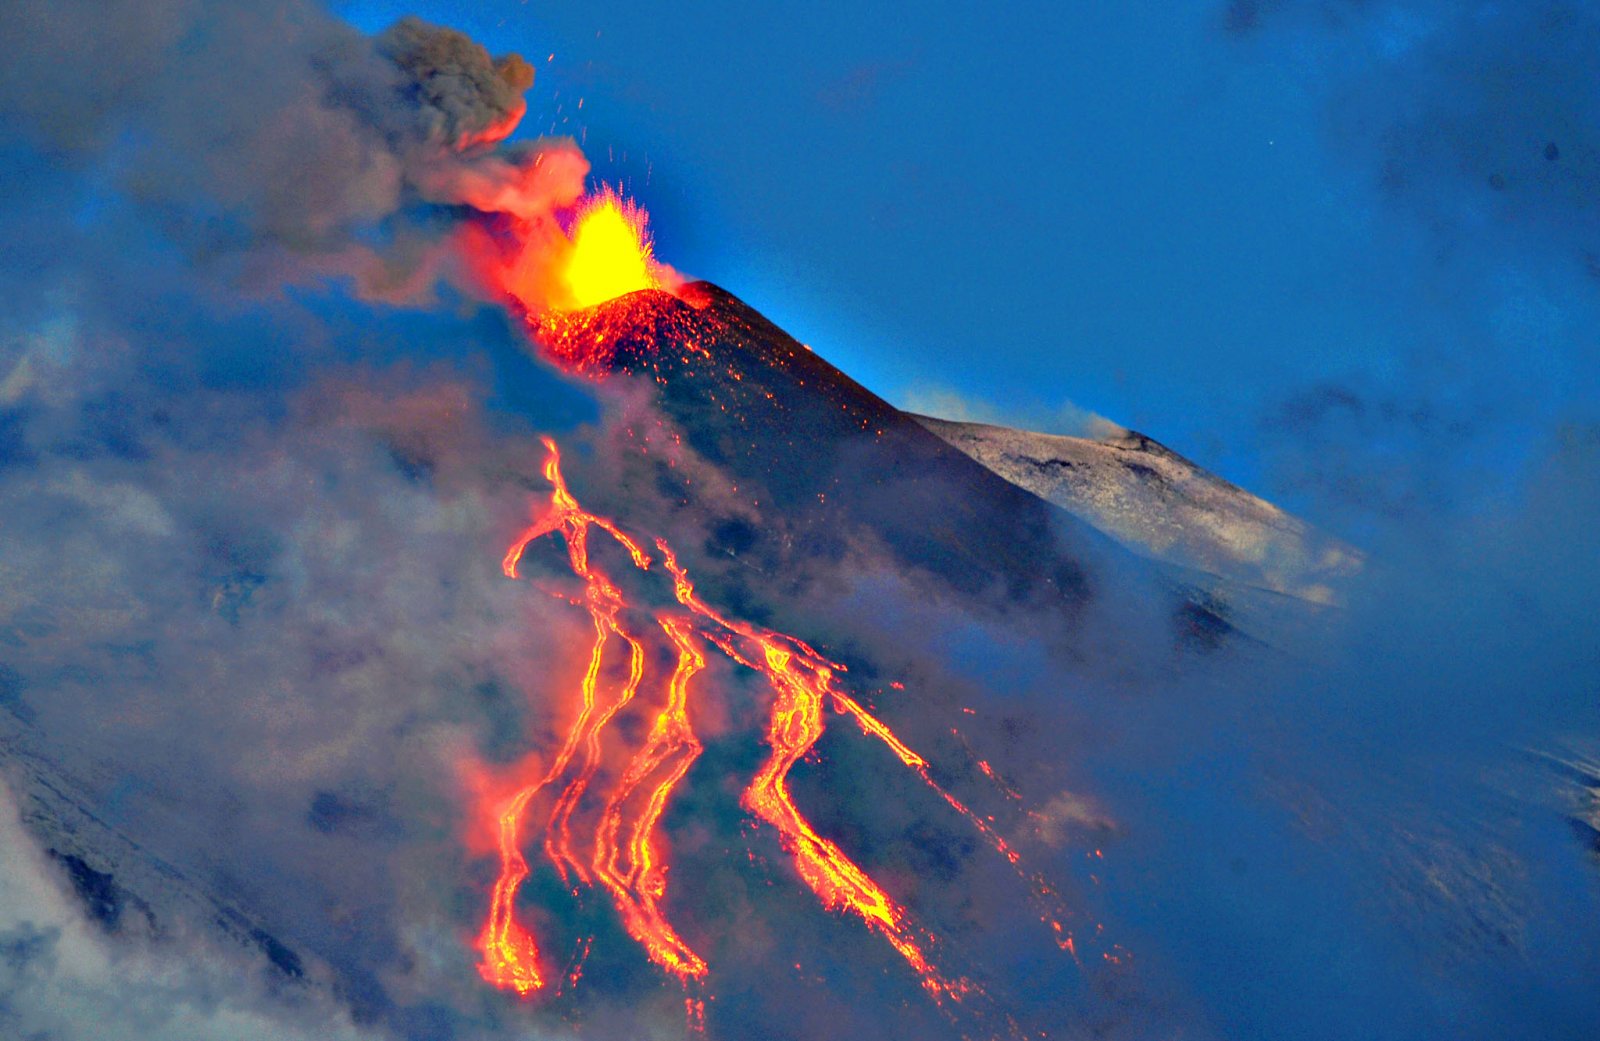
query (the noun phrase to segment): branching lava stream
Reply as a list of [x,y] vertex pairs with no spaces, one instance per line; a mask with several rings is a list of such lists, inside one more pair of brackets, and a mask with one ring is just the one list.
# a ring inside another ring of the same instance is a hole
[[[547,505],[507,552],[502,571],[514,579],[528,545],[549,535],[561,535],[571,571],[584,584],[580,602],[590,616],[594,636],[579,688],[576,716],[547,769],[489,808],[502,864],[478,946],[484,980],[526,996],[546,986],[537,941],[516,916],[517,894],[531,870],[523,852],[523,824],[541,792],[560,783],[544,826],[544,854],[574,892],[597,883],[607,893],[627,933],[657,966],[687,984],[705,979],[710,968],[668,922],[660,904],[667,893],[668,867],[657,831],[668,802],[703,749],[687,712],[695,678],[713,650],[762,676],[773,698],[764,741],[771,751],[741,795],[741,806],[775,829],[799,876],[827,909],[853,914],[897,951],[935,1001],[958,1000],[975,989],[967,979],[947,977],[932,961],[933,938],[839,846],[817,832],[793,802],[787,782],[792,769],[822,738],[827,708],[852,718],[866,735],[876,738],[973,826],[1015,867],[1020,858],[992,826],[933,780],[927,762],[836,683],[844,669],[798,638],[724,616],[700,598],[687,571],[665,540],[655,539],[653,549],[671,580],[676,606],[654,610],[627,602],[621,587],[593,561],[591,535],[612,540],[637,569],[648,572],[656,562],[643,545],[611,521],[582,508],[565,483],[557,444],[546,437],[544,475],[553,488]],[[600,771],[602,737],[612,720],[642,692],[657,693],[646,681],[647,656],[642,634],[629,629],[629,618],[649,613],[676,658],[645,738],[608,790],[595,795],[604,802],[592,834],[580,841],[573,833],[573,816]],[[627,666],[619,679],[607,679],[606,656],[626,655]]]

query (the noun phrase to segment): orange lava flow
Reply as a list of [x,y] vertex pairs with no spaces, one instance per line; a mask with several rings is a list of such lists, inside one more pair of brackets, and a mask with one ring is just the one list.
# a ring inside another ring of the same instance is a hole
[[503,869],[493,891],[490,916],[477,942],[484,958],[479,970],[484,979],[495,986],[525,995],[545,985],[538,966],[539,952],[533,937],[514,920],[514,903],[516,892],[530,871],[520,849],[520,823],[526,803],[536,789],[531,788],[521,791],[497,813],[499,851]]
[[[671,579],[675,607],[658,609],[628,603],[620,586],[591,559],[591,535],[598,532],[620,547],[640,572],[653,568],[652,555],[613,522],[583,509],[564,482],[557,445],[546,437],[543,474],[553,487],[547,508],[512,544],[501,563],[504,574],[515,579],[528,545],[548,535],[561,534],[572,573],[584,583],[581,602],[591,619],[593,640],[578,688],[574,720],[545,772],[490,809],[501,864],[486,922],[477,942],[482,977],[495,986],[528,995],[544,986],[537,942],[515,916],[516,895],[531,871],[522,851],[522,825],[531,805],[544,789],[562,781],[544,827],[543,852],[565,882],[574,887],[598,884],[607,894],[628,934],[657,966],[686,984],[706,978],[708,965],[670,924],[661,905],[666,896],[669,864],[658,830],[669,801],[703,751],[689,715],[692,680],[707,667],[706,650],[711,647],[764,678],[773,698],[764,741],[771,751],[741,795],[741,806],[775,829],[800,878],[827,909],[854,914],[898,952],[935,1000],[960,999],[974,989],[966,979],[945,977],[930,960],[931,936],[838,845],[817,832],[793,802],[788,786],[791,770],[818,744],[828,708],[853,718],[864,734],[876,738],[973,826],[1015,867],[1020,859],[993,826],[933,780],[928,763],[835,682],[844,669],[798,638],[726,617],[703,601],[667,541],[657,538],[653,546]],[[658,698],[647,734],[608,787],[597,785],[607,727],[640,695]],[[646,682],[646,634],[659,628],[676,659],[666,683]],[[602,803],[591,835],[575,838],[573,821],[594,787],[593,800]],[[691,1023],[704,1006],[690,998]],[[654,624],[629,628],[644,613]]]
[[[596,839],[596,866],[598,875],[612,896],[629,934],[644,946],[653,961],[684,979],[704,976],[707,964],[681,940],[663,916],[656,902],[665,894],[667,865],[658,861],[653,835],[670,795],[703,749],[686,716],[689,679],[705,667],[705,657],[691,642],[691,629],[684,620],[662,619],[660,625],[678,651],[678,663],[669,681],[667,702],[655,720],[644,748],[633,758],[604,809]],[[649,789],[644,812],[634,820],[625,845],[629,866],[621,869],[617,836],[622,827],[625,805],[651,776],[660,776]]]
[[[836,695],[831,678],[844,667],[821,657],[812,647],[795,638],[727,619],[705,604],[696,594],[691,581],[664,540],[655,543],[672,575],[678,602],[724,631],[707,636],[739,663],[764,673],[775,694],[767,736],[772,753],[742,795],[742,806],[776,828],[794,859],[798,873],[828,909],[854,912],[893,946],[917,973],[925,989],[937,997],[961,995],[971,986],[964,981],[947,981],[930,964],[902,908],[834,843],[819,835],[794,805],[787,788],[787,775],[823,735],[823,705]],[[868,719],[899,748],[914,756],[879,722],[856,706],[861,718]],[[747,653],[727,636],[741,637],[755,644],[760,653]]]
[[[499,987],[506,979],[522,995],[544,985],[536,966],[537,948],[528,933],[515,922],[513,907],[517,890],[529,871],[518,846],[521,819],[529,801],[544,787],[568,772],[581,745],[583,756],[578,774],[560,793],[546,829],[545,851],[566,881],[569,870],[585,885],[590,881],[586,869],[573,850],[569,819],[595,775],[600,755],[599,734],[614,715],[634,697],[643,675],[643,646],[622,627],[619,616],[625,606],[620,589],[589,561],[589,529],[598,528],[626,549],[636,567],[647,568],[650,562],[644,550],[611,522],[583,511],[568,489],[559,467],[559,452],[552,440],[544,439],[548,454],[543,475],[554,485],[549,511],[521,535],[503,558],[502,571],[514,578],[523,553],[532,541],[558,531],[564,536],[571,568],[585,583],[585,601],[596,635],[581,687],[581,710],[546,775],[518,792],[498,815],[502,869],[493,893],[490,919],[479,941],[482,976]],[[625,642],[630,648],[628,679],[607,697],[600,683],[605,648],[613,636]]]

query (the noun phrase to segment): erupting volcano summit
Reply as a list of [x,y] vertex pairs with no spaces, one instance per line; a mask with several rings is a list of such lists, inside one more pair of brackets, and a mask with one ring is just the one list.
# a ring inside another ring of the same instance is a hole
[[[1013,802],[1009,824],[976,812],[934,778],[941,769],[914,751],[843,685],[846,669],[801,638],[734,618],[706,602],[666,539],[638,539],[617,522],[581,507],[566,481],[555,441],[547,439],[544,475],[552,491],[504,559],[504,573],[514,579],[530,546],[559,534],[581,593],[565,595],[588,611],[594,636],[583,673],[573,679],[566,735],[550,759],[490,784],[482,813],[497,838],[501,868],[479,944],[484,979],[525,996],[543,990],[557,968],[518,912],[519,895],[532,870],[523,852],[529,815],[542,817],[544,857],[575,897],[596,884],[609,896],[624,930],[660,969],[689,985],[690,1018],[698,1021],[714,968],[668,920],[670,858],[659,823],[702,752],[690,708],[711,654],[761,676],[770,708],[764,734],[750,736],[769,750],[739,798],[743,810],[775,830],[799,877],[826,909],[848,912],[885,940],[937,1002],[967,999],[979,984],[936,967],[937,938],[835,841],[820,835],[792,799],[788,780],[797,763],[814,752],[830,713],[847,716],[863,734],[878,741],[1015,870],[1021,887],[1062,952],[1078,957],[1060,896],[1046,879],[1029,873],[1002,830],[1026,828],[1026,814]],[[544,295],[588,305],[533,311],[512,281],[503,286],[548,357],[592,379],[644,380],[673,427],[638,432],[639,450],[668,462],[660,477],[672,481],[669,452],[689,446],[749,492],[752,515],[772,514],[771,530],[808,530],[814,538],[847,538],[855,528],[871,527],[907,560],[961,589],[987,588],[998,577],[1019,597],[1040,598],[1068,612],[1088,594],[1083,575],[1059,552],[1048,508],[975,464],[816,357],[726,293],[703,282],[664,288],[639,208],[607,189],[578,208],[558,270],[562,293]],[[670,579],[671,599],[631,593],[600,562],[609,544],[632,569]],[[763,540],[760,523],[749,525],[738,555],[752,563],[771,553],[778,571],[791,548]],[[937,536],[905,505],[932,499],[955,523]],[[557,976],[576,981],[595,938],[567,938],[577,954]],[[636,733],[623,765],[607,770],[603,748]],[[896,520],[873,502],[893,482]],[[989,541],[1002,523],[1006,538]]]

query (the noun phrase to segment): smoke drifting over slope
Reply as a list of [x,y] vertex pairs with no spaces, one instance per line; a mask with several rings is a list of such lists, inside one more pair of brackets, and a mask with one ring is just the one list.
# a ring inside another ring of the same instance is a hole
[[32,1038],[103,1038],[109,1041],[218,1041],[251,1038],[263,1041],[362,1041],[375,1035],[352,1024],[346,1009],[313,995],[296,1002],[285,1002],[267,985],[240,984],[241,975],[250,980],[252,966],[233,963],[228,951],[210,948],[200,938],[179,957],[133,949],[107,937],[74,896],[62,891],[57,870],[37,849],[19,819],[9,792],[0,788],[0,940],[5,954],[0,976],[0,1023],[12,1036]]
[[351,280],[361,296],[394,301],[420,298],[439,277],[454,278],[445,241],[457,222],[436,208],[465,206],[553,223],[555,209],[580,197],[588,165],[571,141],[549,140],[489,151],[518,125],[534,70],[516,54],[496,59],[460,33],[408,18],[370,40],[308,2],[59,4],[27,1],[12,13],[25,47],[13,52],[0,82],[0,108],[22,139],[64,169],[85,173],[92,192],[119,194],[205,274],[268,293],[329,277]]
[[[415,22],[370,41],[307,4],[19,4],[26,32],[0,77],[10,191],[0,202],[0,517],[0,710],[7,746],[50,758],[77,776],[99,818],[204,890],[239,902],[280,947],[216,948],[199,921],[152,939],[83,919],[63,895],[73,878],[1,817],[0,1029],[68,1040],[95,1028],[132,1037],[677,1037],[683,993],[658,979],[597,900],[576,900],[547,873],[533,882],[525,908],[549,937],[597,936],[581,989],[556,1006],[528,1005],[482,986],[471,947],[495,872],[491,850],[468,847],[471,761],[502,767],[555,746],[592,627],[563,600],[562,564],[530,553],[524,583],[500,575],[500,556],[547,490],[537,433],[557,432],[583,502],[653,518],[731,613],[783,622],[851,664],[850,680],[962,796],[1008,824],[1029,862],[1057,882],[1084,938],[1082,970],[1042,930],[1016,879],[877,747],[839,737],[795,773],[796,801],[939,932],[998,1007],[1055,1036],[1387,1037],[1585,1035],[1597,1018],[1594,866],[1523,748],[1594,731],[1596,569],[1586,525],[1600,505],[1596,445],[1580,430],[1554,449],[1521,498],[1445,532],[1429,528],[1344,591],[1351,609],[1307,647],[1175,649],[1158,573],[1090,558],[1096,583],[1071,624],[978,583],[964,591],[887,553],[869,530],[843,532],[814,559],[773,533],[797,567],[776,575],[755,568],[753,492],[695,450],[645,460],[632,432],[673,429],[637,386],[577,387],[531,361],[512,323],[462,305],[472,281],[452,266],[452,236],[483,213],[546,231],[582,190],[587,164],[569,141],[493,145],[527,87],[525,67]],[[714,1037],[957,1036],[893,954],[853,921],[820,913],[771,836],[746,836],[737,793],[761,758],[759,689],[729,668],[708,675],[704,762],[670,812],[675,920],[722,972],[708,1022]]]

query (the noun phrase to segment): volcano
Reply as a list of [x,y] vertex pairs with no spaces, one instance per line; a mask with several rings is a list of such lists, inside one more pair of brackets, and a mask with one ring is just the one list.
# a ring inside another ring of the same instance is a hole
[[[671,99],[685,68],[739,56],[750,25],[722,39],[656,10],[682,31],[670,40],[627,12],[479,19],[497,40],[548,24],[532,56],[492,52],[466,34],[410,16],[371,35],[320,4],[24,3],[1,84],[10,306],[0,324],[0,1041],[889,1041],[1592,1038],[1600,1021],[1600,769],[1592,518],[1600,511],[1582,379],[1550,382],[1555,350],[1581,323],[1558,307],[1572,267],[1475,260],[1395,230],[1364,206],[1327,243],[1378,252],[1399,279],[1326,279],[1235,326],[1238,338],[1150,343],[1108,358],[1142,323],[1124,321],[1129,300],[1162,299],[1170,317],[1213,310],[1259,281],[1258,176],[1189,241],[1193,261],[1135,271],[1151,236],[1082,235],[1050,174],[1015,148],[977,146],[979,164],[1019,173],[992,206],[1039,249],[947,219],[960,179],[844,149],[853,188],[893,200],[946,262],[889,266],[914,305],[929,289],[968,296],[969,359],[1009,343],[1093,361],[1096,372],[1188,364],[1203,340],[1270,362],[1232,401],[1230,452],[1268,464],[1331,524],[1361,532],[1373,559],[1161,444],[1220,404],[1182,388],[1197,415],[1090,424],[1069,437],[899,410],[731,293],[679,273],[684,202],[731,189],[748,230],[771,186],[730,183],[727,156],[761,157],[739,119],[719,129],[717,113],[787,115],[802,140],[856,131],[805,102],[808,76],[895,46],[872,19],[814,20],[823,50],[799,59],[812,73],[728,108],[727,98]],[[933,49],[859,116],[913,113],[951,92],[972,94],[938,14],[902,22]],[[697,153],[710,164],[659,169],[661,145],[606,139],[644,114],[640,99],[711,117]],[[771,169],[814,204],[822,241],[860,240],[876,227],[804,165]],[[1120,64],[1074,62],[1071,81],[1009,82],[1018,110],[1058,107]],[[1451,60],[1451,24],[1412,47],[1424,87]],[[1168,39],[1090,18],[1073,44]],[[1482,305],[1463,317],[1406,305],[1464,286]],[[1052,285],[1077,289],[1085,265],[1118,260],[1065,314]],[[727,253],[729,229],[701,228],[682,262]],[[1330,330],[1354,331],[1373,366],[1321,350]],[[676,185],[676,219],[653,229],[644,195]],[[1588,170],[1584,141],[1564,139],[1550,176]],[[1538,202],[1515,163],[1502,164],[1512,207]],[[1028,57],[1030,39],[990,34],[990,55]],[[1351,23],[1353,61],[1387,40]],[[1507,391],[1479,378],[1530,355]],[[1341,189],[1299,194],[1342,204],[1377,198]],[[1078,196],[1116,172],[1082,170]]]
[[[332,610],[300,564],[229,573],[201,598],[202,660],[219,675],[258,630],[268,634],[269,720],[280,697],[307,715],[275,661],[301,648],[276,638],[261,601],[310,616],[305,684],[359,672],[376,656],[366,600],[423,567],[441,515],[469,518],[477,565],[501,563],[484,609],[432,612],[397,634],[406,673],[427,695],[392,726],[407,735],[437,717],[455,762],[423,757],[426,798],[381,785],[306,786],[305,805],[284,821],[254,810],[270,842],[194,823],[245,804],[237,778],[200,786],[184,771],[154,774],[122,733],[151,708],[117,706],[72,731],[1,672],[0,752],[25,825],[93,928],[124,941],[212,952],[252,965],[263,987],[327,999],[396,1037],[479,1036],[563,1023],[581,1038],[637,1028],[729,1038],[865,1035],[893,1038],[1148,1036],[1200,1020],[1142,983],[1139,941],[1106,912],[1099,887],[1115,875],[1120,822],[1098,802],[1078,760],[1098,736],[1078,710],[1088,700],[1145,713],[1252,662],[1274,661],[1277,634],[1322,625],[1360,555],[1141,435],[1119,430],[1073,439],[900,412],[720,287],[698,283],[627,293],[582,310],[523,318],[515,333],[595,394],[604,414],[597,427],[520,445],[514,466],[434,449],[427,435],[381,438],[388,481],[421,503],[463,484],[472,494],[428,518],[409,551],[385,551],[352,611]],[[489,645],[487,676],[427,672],[406,647]],[[516,502],[521,522],[483,507],[492,489]],[[501,664],[523,645],[539,649],[516,667]],[[117,664],[146,652],[112,644]],[[294,768],[314,777],[324,751]],[[447,799],[453,768],[469,781]],[[455,566],[440,583],[470,587]]]
[[[797,562],[842,559],[854,537],[880,542],[898,566],[934,577],[955,596],[998,596],[1018,606],[1072,613],[1096,596],[1096,570],[1120,566],[1123,553],[1112,534],[991,467],[920,417],[897,410],[725,290],[697,281],[677,291],[642,290],[544,324],[541,334],[557,358],[587,376],[617,375],[650,388],[649,398],[672,425],[671,435],[641,428],[629,432],[646,454],[665,439],[688,445],[739,490],[749,515],[727,519],[714,535],[712,549],[766,575],[795,574]],[[1168,583],[1175,633],[1210,640],[1232,628],[1210,599],[1175,571]],[[657,475],[683,503],[692,501],[696,492],[665,470]]]
[[[1098,882],[1096,834],[1113,826],[1073,798],[1070,811],[1041,809],[1070,777],[1070,763],[1054,763],[1026,789],[1012,783],[1002,756],[1033,744],[994,687],[1038,683],[993,672],[1001,657],[1106,657],[1104,603],[1142,601],[1169,669],[1227,647],[1260,648],[1184,570],[1144,560],[1126,542],[988,465],[928,418],[901,413],[723,289],[704,283],[641,291],[527,324],[559,365],[593,381],[614,415],[593,454],[568,461],[569,491],[554,441],[531,506],[534,522],[506,557],[506,571],[589,611],[595,633],[579,704],[540,708],[550,734],[510,727],[495,740],[536,747],[529,773],[513,763],[485,764],[502,792],[476,811],[498,836],[501,873],[482,940],[485,980],[583,1019],[622,994],[633,1001],[685,986],[689,1027],[719,1036],[771,1036],[796,1007],[885,1036],[1022,1036],[1056,1028],[1080,999],[1120,978],[1126,954],[1095,918],[1084,892]],[[328,927],[314,907],[279,907],[229,891],[225,859],[182,823],[176,799],[155,813],[122,817],[117,752],[85,758],[23,714],[6,727],[5,756],[30,828],[106,931],[154,936],[206,932],[263,960],[267,975],[357,1000],[365,1016],[415,1015],[384,981],[390,941]],[[348,892],[337,865],[364,841],[391,841],[379,814],[336,792],[317,792],[305,820],[338,843],[285,870],[328,904],[361,907],[374,891]],[[916,676],[918,653],[882,615],[924,611],[930,644],[973,659],[970,674]],[[1039,961],[1025,986],[996,971],[1012,947]],[[1059,865],[1063,829],[1079,833],[1073,868]],[[893,1029],[877,1017],[885,992],[901,1011]],[[237,626],[239,605],[219,593],[213,603]],[[537,830],[554,797],[542,861]],[[545,547],[565,539],[566,561]],[[451,964],[470,964],[462,942]]]

